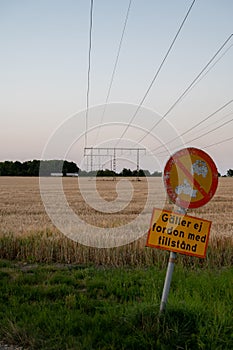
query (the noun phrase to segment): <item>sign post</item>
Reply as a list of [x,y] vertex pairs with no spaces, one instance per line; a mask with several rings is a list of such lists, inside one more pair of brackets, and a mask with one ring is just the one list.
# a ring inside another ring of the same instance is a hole
[[[177,255],[178,254],[172,251],[170,253],[168,265],[165,279],[163,291],[160,306],[160,312],[163,312],[165,309],[167,302],[168,296],[169,294],[171,281]],[[179,209],[180,213],[186,214],[186,210],[181,208]]]
[[167,193],[171,201],[180,208],[175,212],[158,209],[153,210],[146,246],[155,247],[161,249],[169,250],[170,254],[162,296],[160,307],[160,312],[164,311],[166,306],[176,258],[176,254],[179,253],[204,258],[206,254],[211,224],[210,221],[197,218],[186,215],[188,208],[197,208],[207,203],[213,196],[217,188],[218,180],[218,172],[216,166],[210,156],[202,150],[190,147],[181,150],[175,153],[168,161],[164,170],[164,182]]
[[163,291],[160,306],[160,312],[162,312],[164,311],[166,306],[169,293],[170,289],[171,279],[172,281],[172,276],[176,259],[177,253],[171,252],[170,253],[169,260],[166,274]]

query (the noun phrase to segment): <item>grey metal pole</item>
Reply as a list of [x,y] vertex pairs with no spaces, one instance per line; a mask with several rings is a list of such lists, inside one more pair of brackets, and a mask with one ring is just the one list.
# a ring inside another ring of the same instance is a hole
[[93,148],[91,148],[91,173],[93,170]]
[[137,149],[137,181],[139,181],[139,149]]
[[160,307],[160,312],[163,312],[165,309],[167,301],[171,283],[174,266],[177,254],[174,252],[170,252],[169,262],[168,265],[164,285],[161,302]]
[[[163,291],[161,301],[160,308],[160,312],[162,312],[164,311],[166,306],[171,283],[174,266],[176,259],[177,253],[173,252],[170,252],[169,261],[166,274]],[[178,212],[182,214],[186,214],[187,212],[188,211],[184,208],[180,208],[179,207]]]

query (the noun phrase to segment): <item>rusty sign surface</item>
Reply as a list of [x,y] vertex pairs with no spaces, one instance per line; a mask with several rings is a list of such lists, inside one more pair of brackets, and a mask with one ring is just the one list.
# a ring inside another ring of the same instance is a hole
[[218,184],[218,173],[216,165],[210,156],[202,150],[190,147],[180,150],[170,157],[164,169],[164,182],[168,195],[172,202],[173,202],[180,207],[185,208],[197,208],[207,203],[214,195]]

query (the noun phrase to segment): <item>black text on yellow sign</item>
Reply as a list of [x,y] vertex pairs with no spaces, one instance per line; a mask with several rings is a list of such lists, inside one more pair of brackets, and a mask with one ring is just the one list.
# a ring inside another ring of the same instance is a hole
[[197,257],[205,258],[209,237],[211,222],[209,221],[186,215],[180,214],[165,210],[154,208],[152,215],[146,246],[154,247]]

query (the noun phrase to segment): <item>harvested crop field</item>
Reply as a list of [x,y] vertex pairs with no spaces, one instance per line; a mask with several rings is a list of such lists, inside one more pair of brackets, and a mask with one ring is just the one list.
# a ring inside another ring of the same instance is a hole
[[[21,177],[0,177],[0,193],[1,197],[0,206],[1,219],[0,224],[1,258],[19,259],[37,261],[51,261],[77,263],[92,262],[96,264],[110,264],[114,265],[131,264],[149,264],[159,260],[163,263],[166,252],[161,252],[155,249],[145,248],[145,234],[138,240],[125,246],[109,249],[91,248],[70,240],[55,227],[46,213],[40,194],[39,183],[39,178]],[[150,202],[147,211],[144,216],[144,225],[149,226],[149,218],[152,206],[171,210],[174,206],[167,200],[162,178],[143,178],[139,181],[125,179],[120,182],[126,184],[132,192],[131,198],[124,203],[124,198],[122,199],[123,209],[115,212],[103,212],[92,208],[83,198],[79,188],[79,182],[82,181],[82,187],[86,193],[93,184],[94,179],[62,178],[63,186],[67,201],[76,215],[89,224],[105,228],[117,227],[125,225],[135,219],[144,207],[150,190]],[[218,258],[218,264],[231,264],[233,233],[233,178],[220,178],[217,191],[213,199],[203,207],[187,212],[191,215],[212,221],[209,248],[214,250],[209,257],[216,251],[221,253]],[[119,184],[118,178],[115,182],[108,178],[96,180],[96,186],[99,196],[104,199],[107,210],[118,195],[116,191]],[[59,179],[51,179],[51,186],[55,181]],[[126,187],[125,194],[129,192]]]

